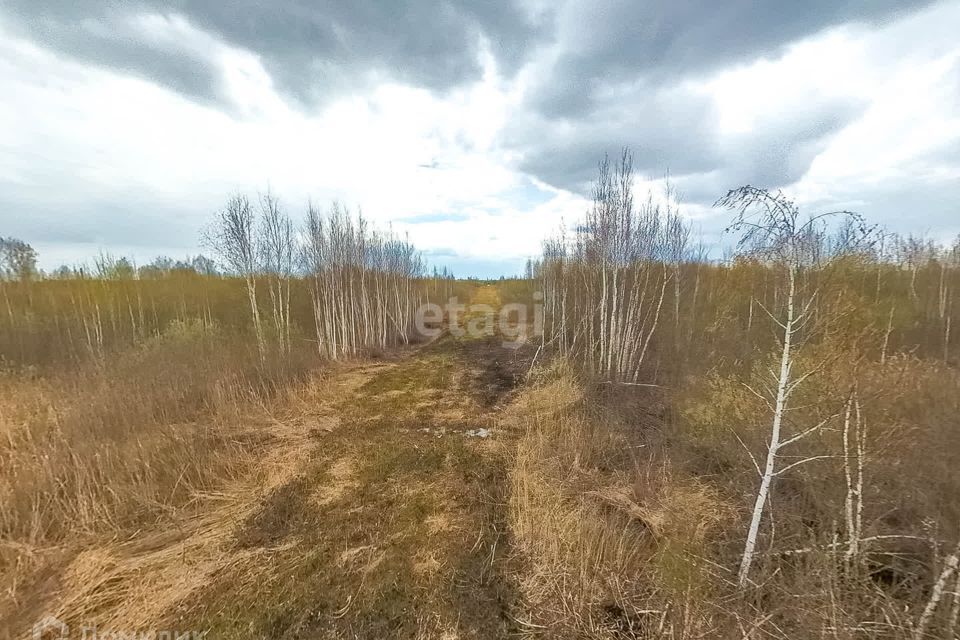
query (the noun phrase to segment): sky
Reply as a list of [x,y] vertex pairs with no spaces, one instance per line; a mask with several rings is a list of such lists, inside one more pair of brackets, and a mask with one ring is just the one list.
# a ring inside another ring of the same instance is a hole
[[767,2],[696,0],[525,0],[402,0],[171,0],[0,0],[0,236],[20,237],[37,248],[43,269],[81,262],[105,251],[146,263],[159,254],[177,258],[200,253],[200,232],[232,193],[274,192],[292,218],[301,218],[309,201],[324,206],[336,199],[385,228],[408,234],[430,264],[480,278],[519,273],[526,258],[539,255],[542,239],[574,224],[589,206],[590,185],[602,155],[632,148],[639,192],[661,192],[667,175],[696,234],[708,247],[721,247],[729,214],[710,205],[728,190],[744,184],[782,190],[810,212],[851,208],[890,230],[946,241],[960,233],[960,1],[826,0]]

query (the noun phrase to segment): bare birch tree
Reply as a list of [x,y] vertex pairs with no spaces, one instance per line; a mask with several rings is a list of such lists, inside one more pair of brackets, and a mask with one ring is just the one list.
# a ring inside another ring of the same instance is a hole
[[[960,571],[960,541],[947,558],[941,571],[931,590],[929,598],[919,618],[913,634],[914,640],[923,640],[927,635],[927,631],[944,596],[948,594],[946,590],[952,577]],[[955,616],[951,611],[951,616],[955,625]]]
[[855,388],[846,404],[842,436],[843,447],[844,474],[846,483],[845,516],[847,539],[847,547],[845,555],[848,567],[852,568],[858,559],[863,532],[863,507],[864,473],[867,434],[858,394]]
[[867,232],[859,217],[849,212],[833,212],[803,219],[797,206],[781,194],[772,194],[763,189],[747,186],[731,191],[716,203],[738,212],[729,230],[742,233],[737,247],[740,251],[768,261],[785,275],[782,312],[764,309],[781,332],[778,370],[772,373],[776,386],[767,402],[772,412],[770,434],[765,461],[760,471],[760,480],[738,571],[738,582],[741,587],[746,585],[755,556],[759,530],[774,478],[807,461],[806,458],[781,467],[780,458],[784,448],[799,441],[822,428],[833,416],[810,426],[801,427],[789,434],[784,432],[786,414],[791,396],[816,370],[800,374],[794,370],[796,351],[801,332],[812,319],[812,306],[818,295],[817,285],[804,286],[806,272],[823,266],[825,255],[825,220],[832,216],[842,216],[856,222],[857,228],[844,243],[833,246],[833,254],[839,254]]
[[353,219],[348,211],[335,202],[327,213],[321,212],[311,204],[308,209],[305,236],[304,261],[310,277],[318,348],[321,355],[335,359],[353,355],[370,348],[385,348],[392,345],[409,342],[418,303],[419,281],[423,268],[421,259],[412,244],[393,235],[372,231],[362,216]]
[[294,267],[295,241],[292,222],[287,215],[282,212],[278,198],[269,191],[260,196],[260,240],[258,248],[262,267],[268,279],[268,287],[271,301],[272,315],[278,345],[280,353],[289,353],[291,346],[290,295],[290,285]]
[[220,259],[229,270],[244,278],[259,355],[262,362],[266,357],[266,346],[257,297],[257,278],[259,252],[256,234],[255,217],[248,198],[240,193],[229,198],[226,207],[218,213],[213,224],[205,232],[203,241]]
[[673,201],[668,198],[665,204],[655,200],[652,194],[638,207],[634,205],[632,156],[626,148],[615,166],[606,157],[599,165],[592,206],[572,238],[562,235],[545,243],[541,269],[545,299],[545,339],[562,354],[575,357],[589,372],[618,381],[637,383],[660,321],[668,284],[674,279],[675,309],[679,308],[680,261],[685,252],[688,231]]

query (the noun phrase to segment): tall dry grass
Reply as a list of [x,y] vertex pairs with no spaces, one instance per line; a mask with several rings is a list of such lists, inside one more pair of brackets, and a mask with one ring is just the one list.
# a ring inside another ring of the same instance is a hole
[[210,324],[197,320],[171,323],[165,330],[132,348],[79,366],[31,374],[20,369],[0,375],[0,567],[10,569],[44,548],[99,537],[126,536],[162,522],[174,523],[203,493],[213,491],[240,472],[259,444],[257,432],[240,430],[239,424],[249,429],[251,415],[264,415],[279,390],[305,374],[312,362],[303,356],[260,364],[256,350]]
[[[103,278],[82,277],[26,282],[0,282],[0,361],[8,368],[34,367],[56,369],[106,357],[138,345],[150,338],[160,336],[171,323],[206,323],[248,342],[249,310],[243,279],[231,277],[207,276],[187,272],[158,277],[135,279],[131,277]],[[305,283],[299,280],[292,283],[291,310],[292,323],[297,328],[312,328],[313,320],[309,294]],[[295,331],[298,342],[306,337],[299,329]]]
[[[760,529],[758,559],[748,587],[738,587],[736,571],[759,478],[755,464],[769,440],[769,407],[755,391],[769,384],[774,338],[759,318],[748,319],[750,296],[763,291],[764,267],[755,263],[701,269],[701,287],[722,285],[720,294],[702,289],[691,359],[677,358],[651,388],[608,383],[584,372],[577,362],[556,359],[536,376],[517,407],[522,433],[513,474],[512,525],[523,564],[521,587],[530,607],[526,629],[532,636],[608,638],[954,638],[960,601],[948,563],[960,532],[960,475],[956,472],[960,458],[960,372],[936,353],[937,310],[909,303],[908,275],[883,271],[889,293],[903,308],[890,336],[888,320],[876,312],[875,271],[861,264],[841,265],[818,309],[820,332],[797,353],[797,371],[817,371],[794,393],[788,419],[792,431],[828,418],[824,428],[793,446],[783,465],[799,463],[774,480],[772,506]],[[843,408],[855,398],[863,430],[863,453],[844,448]],[[850,552],[846,505],[862,500],[857,550]],[[864,482],[859,498],[844,477],[862,461]],[[941,600],[923,623],[942,575],[947,577]],[[927,335],[929,348],[911,341]]]
[[519,582],[531,618],[521,623],[533,636],[608,638],[631,637],[690,637],[703,626],[697,602],[713,597],[714,581],[699,572],[700,559],[709,555],[718,529],[731,523],[732,511],[715,490],[695,477],[678,474],[658,443],[656,415],[648,415],[644,430],[624,418],[623,408],[658,402],[649,392],[608,397],[609,390],[590,389],[563,363],[545,372],[533,388],[525,392],[513,409],[523,430],[512,471],[511,522],[515,544],[525,567]]
[[[848,556],[843,521],[846,492],[840,429],[828,429],[801,454],[826,456],[777,479],[773,516],[762,528],[760,558],[750,588],[738,588],[736,571],[757,475],[741,444],[729,434],[736,429],[747,446],[763,439],[755,398],[736,381],[717,377],[678,391],[612,389],[575,376],[569,365],[555,361],[514,404],[512,417],[522,430],[512,471],[511,526],[521,567],[519,582],[527,610],[522,626],[531,637],[624,638],[917,638],[918,621],[955,542],[960,519],[960,478],[955,465],[960,444],[955,417],[960,409],[960,374],[939,364],[903,355],[886,364],[861,368],[859,379],[867,430],[862,542],[855,559]],[[950,639],[957,628],[951,614],[959,599],[949,587],[921,638]]]

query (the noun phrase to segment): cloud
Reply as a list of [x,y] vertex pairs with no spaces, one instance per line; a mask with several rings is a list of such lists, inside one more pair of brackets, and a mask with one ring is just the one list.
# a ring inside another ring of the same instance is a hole
[[667,170],[684,173],[709,170],[720,161],[713,140],[718,115],[712,100],[703,92],[691,87],[649,88],[642,84],[622,89],[589,117],[572,122],[559,121],[537,112],[529,112],[517,118],[504,135],[520,156],[519,168],[551,185],[586,194],[596,171],[596,163],[607,153],[617,154],[622,145],[634,149],[636,170],[641,173],[660,174]]
[[219,44],[214,38],[192,26],[182,16],[125,12],[87,11],[82,9],[80,3],[30,3],[13,3],[13,13],[5,15],[14,32],[29,37],[38,43],[81,60],[146,78],[203,102],[213,102],[223,98],[221,72],[217,59]]
[[398,218],[397,222],[412,224],[431,223],[429,222],[461,221],[469,219],[467,215],[462,213],[431,213]]
[[689,85],[648,90],[643,86],[625,91],[582,121],[568,124],[530,113],[505,134],[520,154],[519,168],[549,184],[586,195],[596,174],[596,163],[605,153],[616,154],[623,145],[632,148],[635,168],[640,176],[657,177],[670,173],[675,183],[684,188],[685,197],[699,203],[710,202],[732,185],[748,182],[769,187],[791,184],[803,176],[815,157],[824,149],[831,137],[863,113],[863,102],[851,97],[808,97],[803,109],[776,109],[761,114],[747,131],[724,131],[720,104],[708,87]]
[[544,17],[509,0],[432,2],[427,0],[373,1],[244,0],[235,3],[216,0],[182,0],[173,4],[156,0],[93,0],[89,2],[11,0],[4,15],[12,29],[46,47],[73,58],[137,75],[201,101],[223,100],[222,79],[216,58],[216,47],[229,47],[256,56],[279,91],[306,105],[322,103],[350,90],[370,87],[385,79],[441,92],[479,80],[483,73],[482,54],[490,54],[503,74],[515,71],[523,61],[526,48],[544,35]]
[[607,88],[640,78],[653,87],[674,84],[691,76],[701,77],[735,64],[781,55],[789,44],[832,26],[855,22],[882,23],[930,3],[926,1],[876,0],[815,0],[807,2],[732,2],[656,0],[652,2],[615,1],[600,5],[584,2],[567,2],[557,16],[557,36],[553,49],[539,69],[529,97],[531,106],[546,116],[576,118],[588,116],[602,106]]
[[196,254],[198,231],[231,192],[273,189],[291,214],[299,217],[309,197],[321,204],[337,198],[379,224],[409,235],[433,263],[457,267],[458,274],[513,272],[540,249],[541,238],[583,215],[598,160],[628,144],[634,151],[638,192],[660,188],[665,172],[684,196],[686,213],[713,243],[726,218],[709,207],[722,192],[745,183],[788,190],[804,208],[851,206],[877,222],[930,228],[931,234],[955,233],[960,165],[960,47],[953,32],[960,21],[960,0],[896,3],[889,0],[798,3],[616,2],[599,5],[581,0],[347,2],[146,0],[86,2],[7,0],[0,11],[0,176],[0,227],[39,246],[45,267],[105,248],[145,260],[157,253]]
[[[919,164],[919,156],[952,142],[960,92],[954,90],[959,73],[945,69],[960,51],[948,26],[960,18],[960,4],[943,2],[923,9],[928,3],[836,3],[816,11],[798,3],[770,16],[739,3],[713,4],[695,18],[682,7],[653,7],[634,3],[610,5],[590,18],[590,30],[574,28],[588,21],[579,3],[568,3],[558,15],[558,36],[526,72],[521,114],[503,138],[519,159],[516,166],[546,183],[587,195],[598,157],[631,146],[640,177],[657,178],[668,172],[686,201],[702,211],[729,188],[748,183],[776,189],[816,180],[826,189],[847,172],[856,175],[888,153]],[[874,149],[870,158],[861,158],[846,131],[860,131],[865,145]],[[834,176],[814,168],[828,158]]]
[[708,171],[676,174],[672,178],[684,201],[702,205],[709,205],[728,190],[739,185],[750,184],[764,188],[775,189],[793,184],[804,176],[817,156],[828,148],[832,137],[863,113],[865,107],[857,100],[836,99],[807,105],[805,110],[768,118],[750,133],[724,135],[713,132],[710,140],[712,164]]
[[[361,97],[340,97],[313,115],[287,106],[270,87],[228,77],[224,90],[242,96],[251,109],[224,111],[211,104],[202,105],[170,89],[108,69],[60,58],[56,53],[15,38],[0,39],[0,84],[9,88],[8,99],[0,103],[0,166],[4,180],[0,222],[5,234],[24,238],[38,246],[45,269],[83,253],[94,255],[101,248],[129,251],[141,262],[162,251],[178,256],[197,252],[199,231],[230,194],[240,189],[251,195],[270,186],[293,217],[301,217],[309,197],[322,206],[336,198],[384,227],[413,231],[418,245],[426,248],[447,242],[428,224],[409,225],[410,218],[437,221],[447,217],[459,225],[478,212],[502,209],[508,201],[536,203],[538,195],[530,192],[529,179],[507,168],[490,145],[499,127],[497,114],[506,109],[497,77],[487,73],[484,80],[439,99],[428,91],[397,84],[383,84]],[[455,235],[461,252],[475,240],[458,229]],[[535,250],[538,241],[532,233],[524,240]],[[490,235],[471,225],[472,234]]]

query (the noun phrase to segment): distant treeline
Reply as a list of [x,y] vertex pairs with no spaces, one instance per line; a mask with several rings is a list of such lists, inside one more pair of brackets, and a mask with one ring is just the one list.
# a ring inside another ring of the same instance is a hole
[[415,312],[421,302],[451,295],[453,276],[447,270],[427,272],[419,253],[408,240],[373,228],[368,221],[335,203],[325,212],[311,205],[302,223],[295,225],[273,194],[267,192],[252,202],[242,193],[232,197],[203,233],[202,243],[214,253],[218,261],[203,256],[177,261],[163,256],[139,268],[129,259],[101,253],[90,266],[58,269],[45,275],[36,268],[37,254],[26,242],[3,238],[0,289],[5,312],[0,317],[0,359],[12,365],[38,365],[101,358],[109,351],[132,346],[163,332],[171,323],[196,321],[219,330],[252,335],[262,359],[271,351],[286,353],[295,347],[313,349],[323,357],[336,358],[410,342]]

